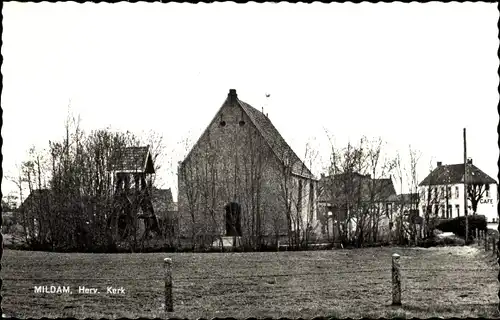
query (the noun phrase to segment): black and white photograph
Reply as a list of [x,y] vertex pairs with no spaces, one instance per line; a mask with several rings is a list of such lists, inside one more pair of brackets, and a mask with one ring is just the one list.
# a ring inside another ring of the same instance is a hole
[[499,189],[499,11],[496,3],[477,2],[379,3],[182,3],[4,2],[2,13],[2,195],[1,308],[2,318],[226,318],[500,318]]

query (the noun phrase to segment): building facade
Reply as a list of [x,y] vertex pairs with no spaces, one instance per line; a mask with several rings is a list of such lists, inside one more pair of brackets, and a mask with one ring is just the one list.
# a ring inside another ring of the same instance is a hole
[[266,115],[238,98],[235,90],[231,89],[227,98],[192,149],[178,167],[178,209],[181,237],[190,238],[196,241],[203,237],[208,238],[208,242],[222,236],[240,236],[245,244],[268,242],[272,239],[276,240],[292,231],[303,234],[314,227],[316,219],[316,197],[317,181],[309,170],[288,145]]
[[467,163],[467,190],[465,189],[464,178],[464,164],[443,165],[441,162],[437,162],[437,166],[419,185],[420,201],[419,205],[420,215],[425,216],[427,210],[432,217],[448,219],[454,218],[465,215],[464,202],[464,197],[467,196],[467,207],[468,215],[476,214],[485,216],[488,222],[498,222],[498,214],[497,210],[498,202],[498,185],[496,181],[478,168],[473,164],[470,158]]
[[358,237],[361,230],[357,225],[361,225],[364,233],[371,236],[375,240],[386,237],[392,229],[398,213],[398,198],[391,178],[373,179],[369,174],[365,175],[354,172],[327,176],[322,175],[319,183],[321,192],[318,203],[322,235],[328,239],[337,239],[341,237],[347,238]]

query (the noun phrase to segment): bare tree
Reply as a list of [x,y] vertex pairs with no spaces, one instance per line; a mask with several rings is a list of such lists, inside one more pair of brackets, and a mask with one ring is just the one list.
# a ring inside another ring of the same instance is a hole
[[421,229],[417,231],[416,222],[421,222],[422,221],[417,221],[418,211],[419,210],[418,206],[420,198],[418,189],[419,179],[418,181],[417,167],[421,154],[418,150],[412,149],[411,144],[409,147],[409,159],[410,157],[409,167],[406,171],[406,177],[408,188],[410,192],[410,218],[412,238],[417,242],[421,235],[422,224],[419,223]]
[[[199,208],[201,193],[199,166],[200,166],[196,161],[196,157],[192,157],[179,163],[178,174],[180,180],[178,194],[179,192],[179,212],[182,214],[186,213],[189,217],[189,224],[183,224],[182,227],[189,229],[191,240],[192,249],[194,250],[196,246],[198,232],[197,228],[199,212],[200,208]],[[184,143],[186,151],[189,150],[191,142],[185,138]],[[180,198],[185,196],[185,201]],[[187,207],[181,207],[184,203]],[[179,232],[184,232],[184,229]]]
[[[397,232],[398,242],[407,241],[407,240],[414,241],[417,233],[415,222],[417,222],[416,212],[418,212],[418,185],[417,166],[420,155],[419,151],[413,150],[410,145],[408,154],[409,160],[405,165],[402,161],[400,154],[398,153],[394,159],[395,171],[395,177],[397,178],[400,189],[400,195],[398,201]],[[406,180],[409,193],[408,195],[403,194],[403,180]]]
[[[126,146],[135,145],[138,140],[132,133],[113,133],[107,130],[97,130],[86,136],[80,126],[80,119],[69,114],[65,126],[65,134],[62,141],[49,141],[49,152],[30,150],[30,160],[23,162],[22,173],[17,180],[22,193],[22,182],[26,182],[33,202],[23,207],[22,211],[26,217],[24,225],[30,238],[43,246],[64,250],[89,250],[93,248],[104,249],[118,239],[106,236],[117,228],[118,218],[114,227],[107,223],[117,209],[113,207],[114,189],[111,165],[118,150]],[[131,228],[135,229],[136,220]],[[134,248],[136,240],[134,235]]]
[[405,209],[408,204],[405,200],[403,196],[403,180],[406,172],[406,168],[402,162],[399,152],[394,159],[394,164],[396,175],[395,175],[398,180],[398,184],[400,188],[400,193],[399,191],[400,196],[399,207],[398,213],[396,219],[396,230],[398,242],[402,243],[406,233],[404,222],[404,215]]
[[23,191],[24,187],[23,186],[23,182],[26,182],[24,178],[22,173],[22,169],[18,166],[18,172],[17,176],[9,176],[5,178],[9,180],[15,184],[18,189],[19,195],[19,200],[20,204],[18,210],[19,218],[15,220],[17,220],[23,228],[23,234],[25,243],[28,243],[28,228],[27,230],[28,223],[28,219],[25,206],[21,205],[24,203]]
[[[434,175],[430,174],[429,176],[430,180],[428,182],[424,187],[425,204],[424,218],[425,236],[427,238],[431,237],[434,229],[434,224],[435,220],[438,216],[438,210],[439,198],[438,189],[435,185],[435,179]],[[432,161],[429,165],[429,172],[432,173]]]
[[468,172],[467,173],[467,199],[471,202],[471,206],[474,216],[477,212],[478,205],[489,187],[485,182],[475,176],[470,163],[467,163]]
[[390,228],[393,217],[393,213],[392,206],[395,199],[392,199],[390,194],[392,182],[388,183],[386,177],[390,177],[394,167],[394,162],[388,160],[382,153],[383,140],[379,138],[369,142],[366,148],[368,167],[370,174],[370,179],[368,185],[368,199],[367,206],[370,219],[370,242],[378,242],[378,237],[379,225],[382,220],[388,220]]
[[329,199],[328,211],[333,210],[332,218],[328,216],[323,219],[329,229],[329,220],[332,219],[337,230],[333,240],[338,237],[341,242],[351,242],[355,240],[357,245],[360,246],[367,242],[376,242],[379,238],[380,223],[385,220],[392,221],[392,205],[395,200],[394,195],[390,193],[392,183],[387,178],[394,168],[394,162],[389,160],[383,153],[383,142],[380,138],[372,140],[362,137],[357,145],[349,143],[342,149],[336,148],[330,136],[328,136],[331,146],[330,162],[327,168],[328,176],[323,177],[321,194],[323,199]]
[[[304,192],[304,199],[301,203],[306,203],[306,198],[308,204],[306,209],[307,211],[305,222],[303,229],[304,239],[304,245],[307,247],[310,242],[315,240],[316,234],[320,227],[320,225],[317,219],[317,209],[316,205],[317,201],[318,184],[315,179],[310,179],[308,188],[306,185],[307,192]],[[312,142],[310,141],[306,144],[304,160],[303,163],[307,165],[311,172],[314,171],[314,167],[317,162],[320,155],[318,151],[312,146]]]
[[317,227],[314,223],[315,217],[314,213],[316,209],[315,204],[315,194],[317,187],[316,180],[311,175],[305,164],[306,163],[313,164],[318,156],[318,152],[312,148],[311,144],[307,142],[303,161],[296,156],[291,149],[282,150],[282,154],[278,157],[279,187],[279,201],[281,204],[281,210],[284,214],[286,221],[288,241],[289,247],[296,248],[303,246],[307,247],[310,242]]
[[[357,146],[353,145],[349,142],[346,148],[337,150],[331,142],[331,150],[330,163],[328,169],[329,174],[325,188],[327,189],[328,198],[332,199],[333,203],[334,213],[333,218],[336,222],[339,240],[342,242],[351,242],[356,238],[358,245],[364,241],[368,219],[366,203],[362,199],[363,190],[362,186],[366,178],[365,174],[368,167],[367,166],[365,147],[366,139],[363,137]],[[356,226],[353,234],[352,229],[353,224]]]
[[[244,217],[246,218],[244,222],[246,232],[250,241],[247,244],[259,250],[263,245],[263,241],[266,233],[265,222],[262,218],[264,212],[269,211],[263,198],[264,171],[264,167],[269,158],[269,154],[265,152],[266,148],[265,142],[261,136],[248,133],[247,138],[246,149],[240,149],[240,153],[244,156],[236,158],[241,160],[236,162],[239,168],[240,174],[243,178],[238,180],[238,189],[243,192],[242,201],[247,213]],[[267,212],[271,218],[270,222],[277,243],[280,231],[279,224],[280,218],[278,212]]]

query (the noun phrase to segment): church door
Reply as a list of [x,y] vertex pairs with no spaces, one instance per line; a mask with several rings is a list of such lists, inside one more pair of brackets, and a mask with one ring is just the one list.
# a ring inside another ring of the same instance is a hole
[[241,236],[241,207],[238,203],[232,202],[225,206],[226,216],[226,236]]

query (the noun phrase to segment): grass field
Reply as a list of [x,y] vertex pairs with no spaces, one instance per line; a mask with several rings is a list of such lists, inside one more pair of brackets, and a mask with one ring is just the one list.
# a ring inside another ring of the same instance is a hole
[[[496,280],[498,273],[491,251],[487,254],[476,246],[464,247],[446,247],[425,249],[409,248],[376,248],[348,250],[267,253],[155,254],[69,254],[5,250],[2,263],[3,291],[2,307],[6,315],[20,318],[33,317],[74,317],[78,318],[123,317],[161,317],[194,318],[233,317],[237,318],[264,317],[312,318],[317,316],[334,317],[412,317],[425,318],[437,316],[446,317],[499,317],[496,312],[498,284]],[[391,307],[391,253],[399,253],[402,272],[402,307]],[[163,313],[164,292],[163,260],[166,256],[173,259],[174,313]],[[73,294],[45,294],[33,292],[35,286],[70,286]],[[98,288],[98,294],[78,294],[78,286]],[[106,286],[123,287],[126,294],[106,294]],[[33,277],[38,280],[19,280]]]

